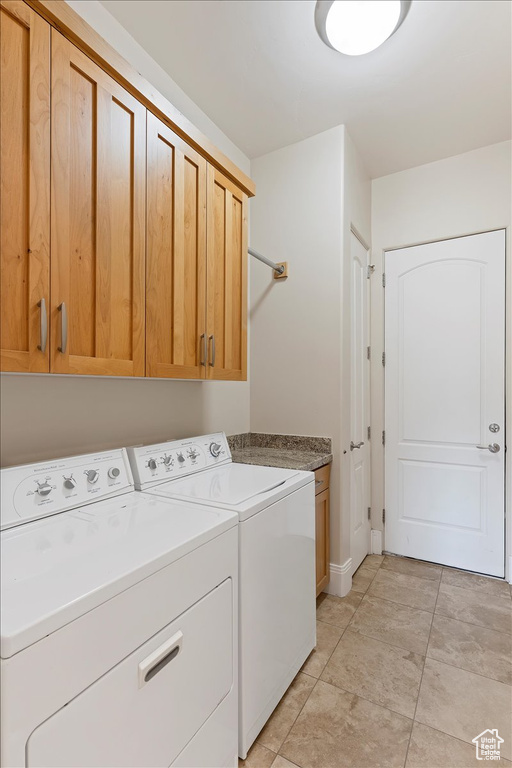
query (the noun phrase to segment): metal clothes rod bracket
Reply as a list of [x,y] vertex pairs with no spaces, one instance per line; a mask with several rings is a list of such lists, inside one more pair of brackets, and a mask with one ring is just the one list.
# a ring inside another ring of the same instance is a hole
[[253,249],[249,247],[247,252],[252,256],[273,269],[274,271],[274,279],[280,279],[288,277],[288,271],[287,262],[278,263],[274,263],[269,259]]

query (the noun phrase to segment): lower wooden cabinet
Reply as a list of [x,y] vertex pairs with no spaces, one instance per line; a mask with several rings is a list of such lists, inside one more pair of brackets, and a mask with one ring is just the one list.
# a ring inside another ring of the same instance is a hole
[[330,545],[330,492],[329,488],[330,476],[330,465],[326,465],[315,471],[315,504],[316,526],[316,592],[317,596],[321,593],[329,581]]

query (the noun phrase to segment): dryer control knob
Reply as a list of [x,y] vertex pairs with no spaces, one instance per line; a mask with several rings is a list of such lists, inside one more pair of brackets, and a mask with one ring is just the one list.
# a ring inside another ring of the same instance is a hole
[[117,467],[111,467],[108,471],[108,476],[109,478],[114,479],[118,478],[120,474],[120,469]]
[[99,477],[99,472],[96,470],[87,470],[85,473],[87,477],[87,481],[92,484],[96,483]]
[[52,488],[48,481],[44,481],[40,483],[38,482],[37,494],[38,493],[39,495],[44,497],[49,495],[52,489]]
[[177,455],[177,459],[179,463],[181,463],[185,462],[185,457],[184,457],[182,452],[179,452]]
[[221,449],[221,445],[217,443],[214,442],[210,444],[209,448],[211,455],[215,458],[216,458],[220,455]]
[[148,467],[152,470],[156,470],[157,468],[157,463],[155,459],[152,458],[148,460]]
[[64,487],[67,489],[71,490],[75,488],[77,483],[76,482],[76,481],[71,474],[69,477],[64,478]]

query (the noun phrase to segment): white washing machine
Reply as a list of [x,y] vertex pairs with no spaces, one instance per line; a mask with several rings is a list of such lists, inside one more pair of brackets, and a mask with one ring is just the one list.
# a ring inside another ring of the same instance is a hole
[[233,463],[225,434],[220,433],[190,439],[128,449],[136,488],[159,497],[189,502],[237,513],[239,520],[239,754],[242,759],[316,643],[315,600],[315,515],[314,473]]
[[0,762],[2,766],[89,766],[175,766],[192,768],[237,765],[237,619],[238,519],[233,512],[136,493],[125,449],[118,450],[7,469],[1,471],[1,659]]

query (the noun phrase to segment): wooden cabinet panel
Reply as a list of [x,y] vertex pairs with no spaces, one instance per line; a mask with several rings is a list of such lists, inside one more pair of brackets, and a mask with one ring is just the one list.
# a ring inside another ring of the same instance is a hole
[[[1,309],[0,366],[3,371],[49,372],[49,343],[44,352],[40,347],[44,309],[49,313],[50,176],[50,26],[20,0],[2,0],[0,7],[0,34],[1,54],[0,69],[1,139],[0,162],[1,193],[0,202],[0,261]],[[38,306],[42,299],[45,306]]]
[[152,114],[148,112],[147,133],[147,244],[146,267],[146,372],[148,376],[197,379],[205,377],[205,347],[203,343],[206,330],[205,314],[206,302],[206,161]]
[[329,582],[330,578],[330,475],[331,464],[329,464],[315,470],[315,495],[316,531],[316,577],[317,597],[322,591]]
[[329,509],[330,499],[329,500],[330,492],[328,490],[318,493],[315,497],[316,531],[316,590],[317,597],[320,593],[329,582],[329,535],[330,513]]
[[247,196],[217,170],[208,166],[207,218],[207,320],[208,350],[207,379],[246,380],[247,352]]
[[[144,376],[145,367],[144,313],[145,207],[145,155],[146,109],[60,34],[52,29],[52,257],[51,261],[52,325],[52,372],[67,373]],[[62,347],[67,314],[67,345]],[[58,311],[64,303],[65,311]]]

